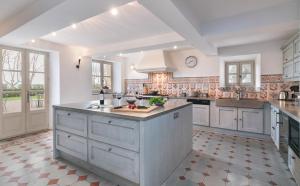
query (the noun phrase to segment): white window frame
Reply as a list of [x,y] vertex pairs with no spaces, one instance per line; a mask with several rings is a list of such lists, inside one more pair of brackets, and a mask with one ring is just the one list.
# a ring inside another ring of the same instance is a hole
[[[251,60],[252,61],[245,61],[225,62],[225,83],[226,87],[231,86],[239,86],[246,87],[246,86],[250,87],[254,87],[255,85],[255,61]],[[242,75],[246,74],[250,74],[250,73],[243,73],[242,70],[242,65],[244,65],[247,64],[251,65],[251,78],[251,82],[249,83],[242,83]],[[237,67],[237,72],[233,74],[237,75],[236,76],[236,83],[229,83],[229,77],[230,75],[228,67],[231,65],[236,65]]]
[[[92,63],[96,63],[100,64],[100,76],[97,77],[100,77],[100,84],[101,82],[100,86],[103,87],[104,78],[108,78],[110,77],[111,79],[111,86],[109,90],[107,91],[112,92],[113,92],[113,64],[112,62],[108,62],[108,61],[92,59]],[[111,76],[105,76],[104,75],[104,65],[110,65],[111,67]],[[92,70],[92,75],[91,73],[92,79],[92,93],[94,94],[98,94],[101,88],[98,90],[99,89],[94,89],[93,80],[94,75]]]
[[219,57],[220,68],[219,69],[220,73],[219,74],[219,86],[222,88],[226,88],[225,77],[225,62],[231,62],[250,61],[255,61],[255,91],[260,91],[261,85],[261,54],[259,53],[256,53],[252,54],[247,54],[231,56],[224,56],[224,53],[223,56]]

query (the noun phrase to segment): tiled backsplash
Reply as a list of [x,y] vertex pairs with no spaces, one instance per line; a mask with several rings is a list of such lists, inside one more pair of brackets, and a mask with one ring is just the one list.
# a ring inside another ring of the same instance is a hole
[[[208,93],[210,96],[218,98],[225,97],[234,97],[235,87],[223,89],[219,87],[219,76],[200,77],[190,78],[173,78],[172,73],[150,73],[148,79],[126,79],[125,81],[126,89],[128,94],[133,94],[136,92],[143,92],[143,84],[146,84],[150,90],[160,90],[160,94],[166,94],[175,96],[179,96],[181,93],[185,92],[189,95],[193,91],[199,91],[203,93]],[[298,83],[294,82],[284,82],[281,74],[276,74],[272,75],[261,75],[261,86],[260,91],[257,91],[253,88],[242,88],[243,98],[273,99],[277,99],[279,92],[283,90],[290,91],[289,87]]]

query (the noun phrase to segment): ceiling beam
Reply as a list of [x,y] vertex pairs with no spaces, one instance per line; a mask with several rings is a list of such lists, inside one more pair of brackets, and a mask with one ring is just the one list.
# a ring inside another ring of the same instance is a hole
[[182,13],[171,0],[139,0],[137,1],[159,18],[167,25],[183,37],[193,46],[208,55],[216,55],[217,53],[217,48],[207,41],[207,40],[197,29]]
[[190,46],[181,36],[174,32],[170,32],[172,33],[169,33],[153,36],[140,39],[132,40],[124,42],[120,42],[102,46],[101,47],[97,47],[89,50],[88,55],[91,56],[96,56],[100,57],[107,56],[112,56],[117,55],[120,53],[129,53],[155,49],[162,48],[171,48],[175,45],[183,47]]
[[31,40],[31,39],[38,38],[71,25],[73,23],[77,23],[89,18],[97,15],[109,10],[109,9],[113,7],[117,7],[127,3],[132,0],[107,0],[103,1],[99,0],[90,0],[86,1],[80,0],[40,0],[28,7],[22,11],[11,18],[5,21],[6,26],[0,27],[0,43],[15,44],[21,44]]

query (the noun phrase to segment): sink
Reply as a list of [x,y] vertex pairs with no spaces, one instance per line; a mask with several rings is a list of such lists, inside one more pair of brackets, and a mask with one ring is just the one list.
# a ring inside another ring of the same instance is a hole
[[230,107],[245,108],[260,109],[264,108],[264,103],[266,103],[262,100],[254,99],[242,99],[238,100],[233,98],[221,98],[216,100],[216,106],[225,107]]
[[88,109],[92,109],[92,110],[104,108],[113,108],[113,105],[104,105],[94,104],[91,104],[85,108]]

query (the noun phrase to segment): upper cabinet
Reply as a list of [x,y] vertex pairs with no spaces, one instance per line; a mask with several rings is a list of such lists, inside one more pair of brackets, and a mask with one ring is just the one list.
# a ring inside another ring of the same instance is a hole
[[299,81],[300,79],[300,33],[297,33],[296,35],[292,37],[286,45],[282,48],[283,54],[283,79],[287,81]]

